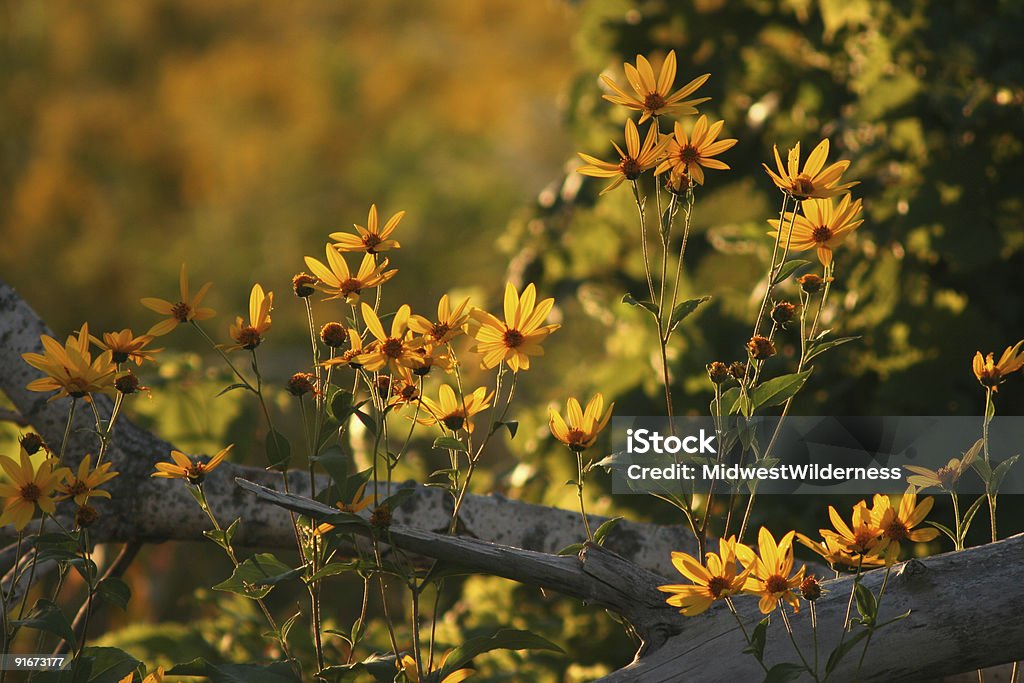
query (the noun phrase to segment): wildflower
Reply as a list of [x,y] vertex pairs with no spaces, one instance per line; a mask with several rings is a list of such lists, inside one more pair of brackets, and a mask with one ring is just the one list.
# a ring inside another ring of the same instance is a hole
[[356,275],[352,274],[344,257],[329,243],[326,247],[327,266],[310,256],[305,257],[306,264],[318,278],[320,282],[318,286],[323,292],[330,295],[326,300],[343,299],[350,304],[358,303],[360,294],[363,290],[377,287],[391,279],[398,271],[394,269],[387,271],[388,259],[384,259],[378,264],[372,254],[365,254]]
[[691,186],[690,176],[685,173],[679,173],[671,170],[665,178],[664,186],[666,190],[678,196],[685,196]]
[[174,462],[161,462],[156,464],[157,471],[151,474],[151,477],[160,478],[177,478],[186,480],[191,485],[198,486],[202,484],[207,475],[219,466],[234,445],[229,445],[207,461],[201,462],[177,450],[171,450],[170,455]]
[[328,322],[321,327],[319,335],[322,343],[331,348],[338,348],[343,346],[348,337],[346,328],[341,322]]
[[[401,659],[396,663],[399,669],[404,675],[407,683],[421,683],[416,664],[415,659],[409,655],[403,655]],[[460,669],[450,673],[437,683],[460,683],[476,673],[470,669]],[[436,680],[437,675],[435,670],[424,675],[425,679],[431,681]],[[444,669],[444,662],[442,662],[441,669]]]
[[43,354],[27,353],[21,355],[28,364],[48,375],[28,383],[27,389],[40,392],[59,391],[50,401],[66,396],[89,399],[90,394],[112,391],[116,369],[112,361],[112,352],[108,350],[93,359],[89,349],[88,324],[82,326],[77,337],[70,335],[63,346],[47,334],[40,337],[44,350]]
[[936,486],[945,490],[951,490],[953,486],[969,468],[982,449],[984,441],[980,439],[960,458],[951,458],[946,465],[936,470],[930,470],[921,466],[905,465],[903,468],[915,474],[907,477],[907,483],[923,489],[932,486]]
[[325,367],[346,366],[354,369],[362,367],[360,359],[364,352],[364,349],[361,336],[354,330],[350,328],[347,331],[349,342],[349,349],[334,358],[327,360],[320,364]]
[[6,499],[3,511],[0,515],[0,526],[12,523],[17,531],[22,531],[33,517],[37,508],[44,513],[53,515],[56,511],[54,497],[57,488],[67,469],[58,466],[57,458],[46,458],[35,467],[26,451],[21,451],[19,462],[7,456],[0,456],[0,466],[7,475],[9,482],[0,484],[0,497]]
[[1024,364],[1024,339],[1012,347],[1007,347],[997,364],[993,362],[994,354],[990,353],[983,358],[981,352],[977,352],[973,360],[973,370],[976,377],[981,384],[994,392],[998,392],[998,385],[1010,374],[1019,370]]
[[49,453],[49,449],[43,438],[38,434],[34,432],[29,432],[19,437],[19,444],[29,455],[33,455],[43,448]]
[[889,539],[883,536],[883,530],[873,521],[871,513],[865,502],[861,500],[853,509],[852,525],[848,526],[835,509],[829,505],[829,514],[834,530],[824,529],[819,530],[825,542],[821,545],[800,534],[796,535],[799,541],[834,565],[860,566],[876,566],[886,562],[882,556],[889,543]]
[[[148,674],[140,683],[163,683],[164,671],[163,667],[158,667],[156,670]],[[131,683],[134,679],[134,673],[133,673],[126,676],[117,683]]]
[[797,281],[803,291],[808,294],[814,294],[821,290],[825,284],[833,281],[833,278],[823,278],[815,274],[806,274],[797,279]]
[[542,325],[554,305],[554,298],[548,298],[536,304],[536,287],[531,283],[525,288],[521,297],[512,283],[507,283],[504,298],[504,321],[480,309],[475,309],[471,315],[480,325],[474,335],[479,344],[474,348],[475,352],[483,354],[482,367],[488,370],[505,361],[514,372],[530,369],[530,356],[543,355],[541,344],[551,333],[559,328],[558,324]]
[[714,601],[727,598],[742,590],[752,569],[748,567],[738,574],[736,561],[737,545],[735,537],[720,540],[720,549],[718,554],[711,552],[706,553],[706,567],[690,555],[680,552],[672,552],[672,563],[676,569],[693,583],[664,585],[657,587],[660,591],[672,594],[666,601],[671,606],[678,607],[683,615],[694,616],[706,611]]
[[889,497],[878,494],[874,495],[871,513],[872,523],[880,529],[884,538],[889,540],[888,550],[893,560],[899,556],[901,542],[909,541],[916,542],[927,542],[935,539],[940,531],[935,528],[912,529],[922,523],[934,504],[934,498],[929,496],[917,504],[916,489],[911,485],[900,498],[898,509],[893,507]]
[[763,166],[778,188],[798,200],[813,198],[828,198],[839,194],[859,183],[853,182],[838,185],[839,180],[851,163],[847,160],[836,162],[826,168],[824,167],[829,151],[829,139],[823,139],[810,154],[801,173],[799,169],[800,153],[799,141],[788,153],[787,166],[783,166],[777,147],[773,146],[778,175],[765,164]]
[[885,559],[878,553],[867,555],[850,552],[833,537],[827,537],[820,541],[815,541],[803,534],[797,533],[796,540],[823,558],[828,564],[834,568],[843,566],[853,568],[860,566],[866,568],[881,566],[885,564]]
[[[373,494],[365,495],[366,482],[363,482],[354,493],[350,502],[344,502],[340,501],[334,504],[341,512],[352,514],[357,514],[372,505],[374,501]],[[318,535],[322,535],[332,530],[334,525],[327,523],[322,523],[315,528],[314,533]]]
[[315,291],[315,287],[319,282],[318,278],[305,272],[301,272],[292,277],[292,287],[295,295],[300,298],[306,298],[312,295]]
[[719,385],[727,381],[730,377],[729,369],[723,362],[716,361],[707,365],[707,371],[709,378],[714,384]]
[[420,376],[426,376],[434,367],[438,367],[447,372],[453,368],[454,362],[449,355],[442,352],[442,347],[431,344],[426,344],[417,349],[422,364],[413,370],[413,374]]
[[333,246],[340,252],[355,252],[364,251],[369,254],[373,254],[401,247],[398,242],[389,238],[405,214],[405,211],[401,211],[392,216],[383,227],[379,227],[377,206],[373,203],[369,210],[367,226],[353,225],[357,232],[356,235],[340,232],[331,233],[329,237],[338,243]]
[[392,378],[392,382],[390,388],[390,394],[389,405],[404,405],[413,403],[420,399],[418,382],[413,377],[413,373],[406,368],[401,368],[399,376]]
[[493,398],[493,392],[488,393],[486,387],[479,387],[471,393],[464,395],[460,401],[455,392],[448,384],[442,384],[439,388],[437,402],[425,396],[421,400],[422,406],[426,409],[428,416],[416,419],[419,423],[425,425],[438,424],[453,432],[463,429],[472,434],[474,427],[471,417],[489,407]]
[[747,349],[752,359],[757,360],[763,360],[771,357],[776,354],[776,349],[774,343],[769,339],[760,335],[756,335],[749,340],[747,344]]
[[616,188],[625,180],[635,181],[645,171],[655,166],[662,156],[669,141],[668,136],[659,140],[658,125],[652,121],[642,145],[637,127],[632,120],[626,120],[625,129],[626,152],[624,152],[616,143],[612,143],[620,157],[618,162],[606,162],[590,155],[582,153],[577,153],[587,164],[578,168],[577,172],[585,176],[604,178],[614,178],[613,182],[601,191],[602,195]]
[[98,490],[98,487],[119,475],[116,471],[111,472],[112,463],[108,461],[98,465],[95,469],[91,469],[92,461],[92,455],[86,455],[81,462],[76,474],[68,477],[57,488],[58,493],[57,500],[73,499],[77,506],[85,505],[89,497],[97,496],[109,499],[111,496],[109,492],[102,490]]
[[424,336],[429,344],[436,345],[446,344],[454,338],[464,332],[469,316],[467,309],[469,302],[469,298],[465,299],[460,305],[453,309],[450,304],[449,297],[445,293],[438,302],[436,322],[431,321],[420,315],[412,315],[409,320],[409,327],[415,332]]
[[240,316],[236,316],[236,322],[230,326],[230,335],[236,344],[225,349],[229,351],[240,349],[253,350],[262,343],[263,337],[272,325],[270,313],[273,308],[273,292],[265,293],[262,287],[257,282],[251,289],[249,301],[249,322],[245,323],[244,319]]
[[292,375],[286,384],[286,389],[292,396],[300,397],[306,394],[312,393],[316,396],[316,379],[315,375],[311,373],[300,372]]
[[747,364],[741,361],[735,361],[729,365],[728,370],[730,375],[737,381],[742,382],[747,372]]
[[824,592],[821,583],[813,573],[804,578],[800,585],[800,591],[803,598],[809,602],[814,602],[819,599]]
[[140,367],[144,361],[154,362],[154,354],[164,351],[161,349],[145,349],[155,338],[148,334],[135,337],[129,327],[118,332],[104,333],[102,341],[94,336],[90,336],[90,340],[102,350],[112,352],[112,362],[119,365],[132,360]]
[[745,585],[745,591],[762,596],[758,605],[763,614],[772,613],[781,599],[791,605],[795,611],[799,611],[799,600],[793,591],[801,586],[807,567],[801,567],[796,573],[791,575],[794,563],[792,543],[796,532],[791,531],[784,535],[777,544],[769,531],[762,526],[758,539],[758,554],[743,544],[737,545],[737,553],[741,562],[750,572]]
[[114,381],[114,388],[123,395],[128,395],[136,393],[140,391],[148,391],[150,387],[142,386],[137,376],[129,371],[117,375]]
[[410,315],[410,307],[406,304],[402,305],[395,314],[391,326],[390,334],[386,333],[377,315],[369,305],[362,303],[363,320],[376,341],[372,342],[358,358],[358,362],[368,370],[375,371],[387,367],[396,374],[402,366],[412,369],[420,367],[423,362],[417,351],[422,344],[422,340],[414,340],[408,328],[408,322]]
[[608,101],[642,112],[640,124],[652,117],[665,113],[671,113],[677,115],[688,115],[697,113],[695,106],[711,99],[706,97],[689,100],[684,99],[696,91],[711,75],[705,74],[694,79],[674,93],[669,94],[674,84],[677,68],[675,51],[671,50],[666,56],[656,81],[652,66],[646,58],[638,54],[636,67],[628,63],[623,64],[627,79],[635,92],[635,96],[622,89],[609,76],[601,76],[604,83],[613,90],[615,94],[602,96]]
[[201,307],[202,302],[210,288],[212,283],[208,282],[201,287],[194,297],[190,296],[189,282],[186,265],[182,264],[179,277],[180,299],[175,303],[162,299],[151,297],[144,298],[140,301],[144,306],[155,312],[169,317],[151,327],[147,334],[153,336],[161,336],[174,330],[179,324],[194,321],[201,321],[212,317],[216,314],[213,309]]
[[76,526],[80,528],[87,528],[96,522],[100,516],[99,512],[90,505],[87,504],[77,507],[74,518]]
[[554,408],[549,411],[549,427],[555,438],[565,444],[572,450],[578,452],[585,450],[593,445],[599,432],[603,430],[611,416],[614,402],[609,407],[602,417],[604,402],[602,394],[598,392],[588,403],[584,412],[579,402],[574,396],[569,398],[566,405],[567,409],[568,423]]
[[727,164],[713,158],[731,148],[737,143],[736,139],[716,140],[724,125],[724,121],[719,121],[709,126],[707,116],[701,115],[694,126],[691,137],[687,135],[681,123],[677,121],[674,126],[674,136],[670,137],[665,152],[667,157],[657,168],[655,173],[660,174],[668,170],[678,175],[684,175],[702,186],[704,182],[703,168],[726,170],[730,168]]
[[796,310],[796,306],[791,303],[782,301],[775,304],[771,311],[770,315],[772,320],[780,325],[784,325],[794,319]]
[[776,219],[767,221],[775,229],[768,234],[779,239],[780,243],[789,245],[792,250],[803,251],[816,248],[819,261],[827,267],[832,261],[832,251],[854,230],[862,224],[863,220],[857,218],[861,210],[861,199],[851,203],[850,195],[845,195],[840,202],[838,207],[834,207],[832,198],[806,200],[801,203],[803,215],[785,212],[780,236],[780,221]]
[[374,508],[370,516],[370,522],[372,526],[381,529],[385,529],[390,526],[392,519],[392,515],[390,507],[385,503],[382,504]]

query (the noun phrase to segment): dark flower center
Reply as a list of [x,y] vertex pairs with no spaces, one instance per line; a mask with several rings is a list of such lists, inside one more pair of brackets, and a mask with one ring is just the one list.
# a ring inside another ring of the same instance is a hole
[[450,326],[446,323],[442,322],[438,322],[433,325],[432,329],[431,334],[435,339],[439,340],[443,338],[450,330]]
[[619,165],[619,170],[626,179],[631,180],[636,180],[642,173],[643,169],[637,160],[630,158],[623,158]]
[[653,113],[654,113],[666,106],[666,100],[659,92],[654,92],[646,95],[644,99],[644,109]]
[[368,233],[362,237],[362,242],[369,253],[375,253],[374,248],[383,241],[380,236],[374,233]]
[[567,439],[569,448],[576,451],[581,451],[586,449],[586,443],[588,439],[588,435],[582,430],[578,428],[572,428],[567,435]]
[[691,145],[688,145],[681,147],[678,153],[678,158],[684,163],[689,164],[697,162],[700,156],[697,150]]
[[723,593],[729,586],[729,582],[725,577],[717,576],[713,576],[708,583],[708,589],[712,596],[717,599],[717,598],[722,597]]
[[789,590],[787,578],[777,574],[775,574],[768,577],[765,581],[765,591],[772,594],[782,593]]
[[451,414],[442,418],[443,425],[452,431],[457,431],[461,429],[465,423],[465,417],[460,414]]
[[791,188],[791,194],[798,199],[805,199],[811,195],[815,190],[814,185],[810,178],[803,174],[800,174],[793,180]]
[[833,237],[833,231],[827,226],[817,226],[812,233],[812,239],[819,244],[824,244]]
[[20,497],[25,501],[35,503],[42,497],[42,492],[38,485],[33,482],[29,482],[20,488]]
[[122,350],[112,350],[112,360],[115,364],[119,364],[124,363],[128,361],[130,357],[130,352]]
[[77,479],[67,486],[66,491],[69,497],[74,497],[86,493],[90,491],[90,488],[84,481]]
[[941,485],[947,488],[957,480],[958,476],[958,469],[947,466],[944,466],[936,471],[936,477]]
[[177,302],[172,307],[171,315],[181,323],[188,322],[192,314],[191,306],[187,303],[183,302]]
[[340,283],[339,289],[343,296],[347,296],[351,294],[360,292],[363,287],[363,285],[361,281],[355,278],[348,278]]
[[513,329],[507,329],[503,336],[503,342],[506,347],[512,349],[516,348],[522,345],[525,340],[524,336],[520,331]]
[[909,539],[909,531],[906,525],[898,518],[894,518],[885,530],[885,535],[893,541],[904,541]]
[[247,325],[242,327],[235,340],[246,350],[253,350],[261,343],[262,338],[259,332],[252,326]]
[[868,551],[877,539],[877,535],[865,527],[861,527],[854,533],[854,541],[852,548],[855,552],[863,553]]
[[394,359],[400,358],[403,354],[404,346],[401,340],[396,338],[388,338],[381,346],[382,353],[389,358]]

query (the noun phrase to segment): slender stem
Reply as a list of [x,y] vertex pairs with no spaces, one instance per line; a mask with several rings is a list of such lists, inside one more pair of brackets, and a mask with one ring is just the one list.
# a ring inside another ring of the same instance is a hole
[[875,620],[870,627],[865,641],[865,645],[858,662],[855,678],[859,680],[859,674],[876,628],[877,621],[881,606],[882,601],[890,574],[892,565],[888,565],[880,589],[876,603]]
[[[989,426],[991,419],[991,415],[994,409],[993,396],[993,387],[988,387],[986,393],[986,401],[985,412],[983,422],[983,440],[984,458],[987,465],[990,465],[989,442]],[[996,495],[991,489],[990,482],[986,481],[986,494],[990,516],[991,539],[994,544],[998,537],[997,531],[996,510]]]
[[810,609],[814,655],[814,676],[817,677],[819,657],[817,619],[815,601],[810,601]]
[[[733,603],[731,597],[726,597],[725,601],[730,611],[739,625],[747,645],[751,646],[751,640],[747,631],[740,617],[739,616]],[[755,657],[763,670],[767,673],[768,669],[760,657]]]
[[961,519],[958,502],[958,498],[955,491],[950,491],[954,515],[956,540],[955,538],[955,550],[963,550],[963,538],[965,534],[961,528]]
[[581,514],[588,541],[593,541],[594,539],[586,512],[584,500],[584,472],[582,451],[578,451],[576,454],[578,469],[577,490]]
[[[841,648],[846,636],[850,622],[850,618],[856,590],[860,580],[863,563],[863,555],[858,557],[858,564],[855,576],[853,582],[843,623],[840,639],[836,649]],[[830,677],[826,672],[825,681]]]
[[787,632],[794,648],[799,658],[804,666],[812,675],[817,682],[816,669],[812,670],[808,663],[795,639],[793,629],[785,610],[785,604],[781,599],[778,601],[779,611],[781,615]]
[[642,252],[644,264],[644,270],[648,286],[650,299],[653,304],[655,300],[655,291],[650,266],[644,205],[644,200],[640,198],[638,181],[633,179],[632,183],[633,193],[640,219],[641,237]]

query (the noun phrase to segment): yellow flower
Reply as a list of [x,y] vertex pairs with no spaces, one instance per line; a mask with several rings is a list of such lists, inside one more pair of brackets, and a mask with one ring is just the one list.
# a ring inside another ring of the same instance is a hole
[[603,95],[605,100],[642,112],[640,124],[651,117],[666,113],[681,115],[688,115],[697,113],[695,106],[711,99],[707,97],[688,100],[683,99],[694,93],[711,75],[705,74],[694,79],[672,94],[677,68],[675,50],[668,53],[663,63],[657,80],[649,60],[638,54],[636,66],[625,62],[624,69],[628,80],[636,95],[631,94],[620,88],[609,76],[601,76],[604,83],[614,91],[615,95]]
[[493,398],[493,392],[488,393],[486,387],[480,387],[471,393],[464,396],[464,400],[460,400],[451,386],[444,384],[439,387],[438,402],[424,396],[421,400],[421,404],[428,414],[427,417],[418,418],[417,422],[426,425],[439,424],[453,432],[464,428],[472,434],[474,428],[471,417],[489,407]]
[[614,403],[609,406],[602,416],[604,401],[602,394],[598,392],[588,403],[584,412],[579,402],[575,397],[570,397],[567,402],[567,409],[568,423],[554,408],[549,411],[549,427],[555,438],[565,444],[573,451],[580,452],[592,446],[596,439],[597,434],[605,428],[611,416]]
[[716,159],[711,158],[728,150],[738,143],[736,139],[716,140],[724,125],[724,121],[718,121],[709,127],[707,117],[701,114],[693,128],[692,136],[688,137],[680,122],[674,124],[674,136],[668,138],[668,144],[666,150],[666,158],[658,167],[655,173],[660,174],[670,169],[673,175],[692,178],[697,183],[703,185],[704,181],[703,168],[727,170],[731,167]]
[[446,344],[457,336],[464,333],[469,317],[467,310],[469,298],[465,299],[460,305],[452,310],[448,295],[444,294],[438,302],[436,323],[420,315],[412,315],[409,320],[409,327],[415,332],[424,336],[429,344],[436,345]]
[[[400,661],[396,663],[399,669],[404,675],[407,683],[421,683],[414,658],[409,655],[403,655]],[[448,674],[441,680],[437,683],[460,683],[476,673],[469,669],[461,669]],[[436,671],[425,674],[425,678],[431,681],[435,680]],[[443,661],[441,668],[445,667]],[[447,654],[444,659],[447,660]]]
[[886,553],[894,560],[899,557],[901,541],[926,542],[933,540],[938,536],[939,530],[935,528],[912,529],[922,523],[934,504],[934,498],[929,496],[918,504],[915,487],[910,486],[900,498],[899,507],[894,508],[889,497],[878,494],[874,495],[871,513],[872,523],[880,529],[884,538],[890,542]]
[[791,531],[784,535],[777,544],[769,531],[762,526],[758,539],[758,554],[743,544],[737,545],[737,554],[743,566],[751,571],[745,585],[746,591],[760,596],[759,607],[762,614],[770,614],[778,605],[780,599],[793,606],[794,612],[799,610],[799,601],[793,589],[798,589],[803,581],[806,567],[802,566],[796,573],[791,575],[794,563],[793,544],[795,532]]
[[748,568],[737,574],[737,545],[735,537],[720,540],[720,549],[718,554],[711,552],[706,553],[706,567],[693,557],[683,552],[671,552],[672,563],[678,571],[693,582],[692,584],[674,584],[658,586],[659,591],[672,594],[666,601],[671,606],[678,607],[683,615],[694,616],[705,612],[714,601],[727,598],[742,591],[752,569]]
[[[140,683],[163,683],[164,671],[163,667],[158,667],[157,669],[146,676]],[[123,677],[118,683],[132,683],[134,679],[134,672]]]
[[208,474],[219,466],[234,445],[229,445],[207,461],[202,463],[177,450],[171,450],[170,455],[174,463],[162,462],[155,464],[157,471],[151,474],[151,477],[160,478],[176,478],[183,479],[193,485],[200,485]]
[[398,241],[388,239],[406,213],[401,211],[392,216],[383,227],[379,227],[377,206],[373,204],[370,208],[366,227],[355,224],[356,235],[340,232],[331,233],[329,237],[337,242],[333,247],[342,252],[358,252],[362,251],[373,254],[401,247]]
[[555,302],[551,297],[536,304],[536,287],[531,283],[525,288],[521,297],[512,283],[507,283],[504,298],[504,322],[479,308],[470,313],[479,326],[474,335],[479,344],[473,350],[483,355],[482,364],[483,369],[490,369],[505,361],[514,372],[529,369],[531,356],[543,355],[541,344],[551,333],[559,328],[558,324],[543,325]]
[[116,368],[112,361],[112,353],[109,349],[93,359],[89,349],[88,324],[84,324],[77,337],[69,336],[63,346],[49,335],[40,336],[44,353],[25,353],[21,356],[28,364],[48,375],[28,383],[27,389],[40,392],[59,391],[49,401],[67,396],[89,400],[92,393],[113,393]]
[[213,309],[201,307],[201,302],[205,297],[212,283],[208,282],[201,287],[194,297],[190,296],[189,282],[186,266],[183,262],[179,275],[180,299],[175,303],[162,299],[151,297],[144,298],[140,301],[144,306],[155,312],[169,317],[151,327],[147,334],[153,336],[161,336],[170,332],[182,323],[204,320],[212,317],[216,314]]
[[789,151],[787,167],[783,166],[777,147],[773,146],[778,175],[765,164],[763,166],[776,185],[784,192],[799,200],[810,198],[828,198],[839,194],[859,183],[853,182],[838,185],[839,180],[850,164],[848,160],[840,161],[824,168],[830,146],[827,138],[820,142],[807,159],[802,172],[799,170],[800,146],[799,142]]
[[387,334],[373,308],[364,302],[362,306],[362,315],[367,328],[376,339],[357,358],[358,363],[367,370],[374,371],[387,367],[395,374],[399,374],[402,367],[413,369],[421,367],[423,363],[421,356],[417,351],[422,344],[422,340],[413,339],[408,327],[410,308],[407,304],[402,305],[395,314],[391,326],[390,334]]
[[54,494],[61,480],[66,474],[66,468],[58,467],[58,460],[54,458],[43,459],[38,466],[34,466],[28,454],[23,449],[20,454],[20,463],[7,456],[0,456],[0,465],[11,481],[0,485],[0,496],[6,499],[2,515],[0,515],[0,527],[12,522],[18,532],[25,528],[34,515],[37,508],[47,514],[55,514],[55,505]]
[[[851,195],[845,195],[836,208],[831,198],[806,200],[801,203],[803,214],[794,216],[794,212],[786,212],[782,224],[780,244],[789,244],[791,250],[802,251],[816,248],[819,261],[826,267],[832,262],[832,250],[841,244],[849,234],[864,222],[858,218],[861,211],[861,199],[851,202]],[[778,237],[780,228],[780,221],[775,219],[767,221],[775,229],[767,234],[773,237]],[[789,228],[792,221],[792,237]]]
[[[352,514],[357,514],[373,504],[374,498],[372,494],[365,494],[366,483],[365,482],[358,487],[353,495],[351,501],[347,503],[340,501],[334,504],[340,511]],[[315,528],[314,533],[318,535],[322,535],[332,530],[334,525],[327,523],[322,523]]]
[[953,458],[944,466],[935,471],[923,467],[906,464],[903,468],[915,474],[907,478],[907,483],[923,489],[932,486],[936,486],[946,490],[951,490],[953,485],[969,468],[982,449],[984,441],[980,439],[964,454],[962,459]]
[[263,341],[263,337],[272,325],[270,313],[273,308],[273,292],[264,293],[262,286],[257,283],[252,288],[249,301],[249,321],[247,325],[241,316],[236,316],[236,322],[230,326],[230,334],[236,343],[225,348],[229,351],[240,349],[253,350]]
[[420,397],[419,388],[419,381],[414,378],[412,372],[407,368],[402,367],[400,371],[399,375],[390,380],[388,405],[400,406],[410,404],[418,401]]
[[616,188],[625,180],[635,181],[645,171],[655,166],[662,157],[671,138],[659,136],[657,123],[651,122],[647,135],[641,145],[638,129],[631,119],[626,121],[625,129],[626,153],[616,143],[612,143],[620,157],[618,162],[607,162],[583,153],[577,153],[588,164],[577,169],[578,173],[591,177],[614,178],[613,182],[601,191],[602,195]]
[[450,356],[444,352],[444,348],[430,343],[425,343],[416,350],[420,358],[422,364],[412,372],[419,376],[426,376],[435,366],[447,372],[451,371],[454,366],[454,362]]
[[361,336],[354,329],[348,328],[347,333],[349,341],[349,348],[341,354],[335,357],[321,363],[322,366],[327,367],[345,366],[352,368],[357,368],[362,367],[359,361],[359,357],[364,353],[364,348]]
[[115,471],[111,472],[112,462],[106,462],[98,465],[95,469],[91,469],[92,455],[86,455],[81,462],[76,475],[69,475],[64,482],[58,486],[58,493],[57,500],[73,499],[76,504],[80,506],[85,505],[89,497],[96,496],[107,498],[111,497],[109,492],[97,489],[103,484],[120,475]]
[[377,287],[391,279],[398,270],[385,271],[389,261],[385,258],[378,265],[373,255],[369,253],[365,254],[357,273],[353,276],[345,260],[333,245],[329,244],[325,247],[328,266],[315,259],[306,255],[305,260],[307,266],[319,279],[318,289],[330,295],[326,300],[343,299],[350,304],[358,303],[360,294],[363,290]]
[[[829,505],[829,514],[834,530],[820,529],[819,531],[825,541],[824,545],[816,543],[801,534],[796,539],[834,564],[842,564],[850,566],[876,566],[885,563],[883,555],[889,543],[889,539],[883,535],[882,529],[873,521],[871,513],[864,501],[860,501],[853,509],[852,525],[848,526],[835,509]],[[833,560],[826,552],[831,555],[838,553]]]
[[112,352],[112,362],[119,364],[133,360],[140,367],[144,361],[154,362],[154,355],[164,349],[145,349],[155,338],[148,334],[135,337],[129,327],[117,332],[104,332],[102,341],[94,336],[90,335],[90,340],[103,351],[108,350]]
[[981,352],[977,352],[973,360],[973,368],[975,376],[982,385],[997,393],[998,386],[1008,374],[1018,371],[1024,364],[1024,339],[1012,347],[1008,347],[1002,354],[998,363],[993,362],[993,352],[983,358]]
[[842,566],[855,568],[859,565],[864,568],[876,567],[885,564],[885,559],[878,555],[865,556],[848,552],[844,547],[840,545],[834,537],[827,537],[820,541],[814,541],[804,534],[797,533],[796,540],[820,556],[834,568]]

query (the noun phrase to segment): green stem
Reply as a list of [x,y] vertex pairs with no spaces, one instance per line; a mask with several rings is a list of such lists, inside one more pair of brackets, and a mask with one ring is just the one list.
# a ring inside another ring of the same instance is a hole
[[[740,617],[739,616],[733,603],[731,597],[726,597],[725,601],[730,611],[737,622],[744,637],[745,641],[748,646],[752,646],[752,643],[748,633]],[[763,670],[767,673],[768,669],[760,657],[755,657]]]

